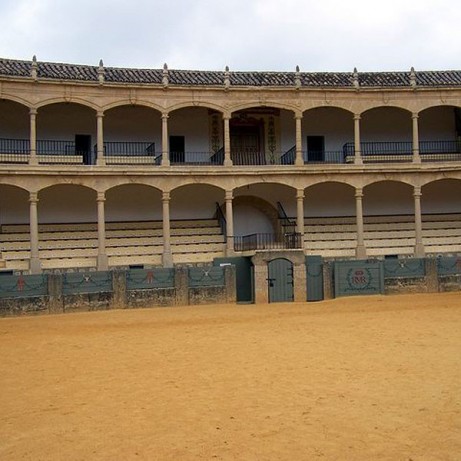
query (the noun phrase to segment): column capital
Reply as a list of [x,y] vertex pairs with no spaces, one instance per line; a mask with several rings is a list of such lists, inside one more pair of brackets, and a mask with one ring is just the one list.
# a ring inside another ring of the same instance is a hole
[[363,193],[363,189],[361,187],[357,187],[355,190],[355,197],[358,198],[362,198],[364,194]]
[[413,195],[415,197],[420,197],[422,196],[421,187],[419,186],[414,186],[414,190]]
[[161,116],[162,120],[167,120],[169,117],[169,113],[167,112],[163,112]]
[[106,200],[105,193],[104,191],[98,191],[97,194],[97,201],[100,202],[104,202]]
[[417,112],[412,112],[412,119],[414,120],[419,118],[419,113]]
[[361,119],[361,114],[355,114],[354,113],[353,118],[355,121],[360,121]]
[[305,195],[304,189],[297,189],[296,192],[296,198],[299,199],[304,199]]
[[226,202],[228,200],[233,200],[233,190],[226,190],[225,193],[225,198]]
[[39,201],[38,196],[38,192],[30,192],[29,197],[29,202],[32,203],[37,203]]
[[222,118],[225,121],[229,121],[232,117],[230,113],[223,113]]
[[104,117],[104,115],[105,115],[103,110],[98,110],[96,114],[97,117],[100,118]]
[[31,108],[29,109],[29,113],[32,117],[32,115],[37,115],[38,111],[38,109],[36,108]]
[[162,193],[162,201],[165,202],[169,201],[170,199],[170,192],[168,191]]
[[303,113],[301,112],[295,112],[294,115],[294,119],[297,120],[302,120],[303,118]]

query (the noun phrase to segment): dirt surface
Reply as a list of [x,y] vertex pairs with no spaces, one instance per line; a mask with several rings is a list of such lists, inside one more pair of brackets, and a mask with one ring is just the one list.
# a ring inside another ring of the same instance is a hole
[[461,293],[454,294],[343,298],[320,303],[161,308],[0,319],[0,460],[340,460],[461,460]]

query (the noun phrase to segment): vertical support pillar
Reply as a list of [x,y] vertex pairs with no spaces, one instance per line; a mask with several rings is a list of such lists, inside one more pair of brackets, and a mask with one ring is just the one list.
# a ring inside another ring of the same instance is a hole
[[97,266],[97,270],[104,271],[108,269],[108,258],[106,252],[106,243],[105,220],[105,192],[97,192],[97,207],[98,229],[98,245]]
[[362,165],[363,161],[361,151],[361,143],[360,126],[360,122],[361,118],[360,114],[355,114],[354,117],[354,152],[355,158],[354,163],[358,165]]
[[29,112],[30,116],[30,150],[29,165],[38,165],[38,159],[36,149],[36,123],[37,109],[31,108]]
[[231,157],[230,131],[230,117],[226,115],[227,116],[223,116],[224,128],[224,166],[232,166],[233,164]]
[[296,146],[296,150],[295,165],[304,165],[303,153],[302,146],[302,114],[300,115],[296,114],[295,116],[296,132],[296,140],[295,144]]
[[230,256],[234,254],[234,235],[233,212],[233,191],[228,189],[225,193],[226,215],[226,255]]
[[29,269],[31,274],[36,274],[41,273],[41,265],[39,255],[39,247],[38,224],[38,212],[37,208],[38,200],[38,194],[35,192],[31,192],[29,197],[30,211],[30,264]]
[[413,195],[414,197],[415,219],[415,256],[421,258],[425,256],[425,250],[422,238],[422,225],[421,202],[421,189],[419,186],[415,186]]
[[168,123],[168,119],[169,117],[168,113],[163,113],[162,116],[162,155],[161,166],[170,166],[169,151],[169,146]]
[[302,189],[297,189],[296,195],[297,205],[297,231],[301,236],[301,242],[303,242],[304,238],[304,190]]
[[363,197],[363,193],[362,188],[356,188],[355,196],[356,204],[356,214],[357,232],[357,236],[356,259],[365,259],[367,255],[366,254],[366,248],[364,242],[364,231],[363,208],[363,203],[362,201]]
[[104,115],[103,111],[98,111],[97,114],[97,159],[96,163],[99,167],[105,165],[104,148],[103,124],[103,119]]
[[162,258],[164,267],[173,267],[173,263],[171,249],[170,221],[170,192],[163,192],[162,197],[163,223],[163,253]]
[[413,163],[421,163],[421,159],[419,149],[419,136],[418,119],[419,117],[418,113],[412,113],[412,149],[413,157],[412,159]]

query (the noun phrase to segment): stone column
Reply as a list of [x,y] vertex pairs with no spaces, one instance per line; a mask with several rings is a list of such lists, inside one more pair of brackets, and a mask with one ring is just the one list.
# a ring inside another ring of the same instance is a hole
[[306,302],[307,298],[307,280],[306,265],[303,259],[302,264],[293,264],[293,279],[294,297],[293,302]]
[[38,212],[37,208],[38,200],[38,194],[35,192],[31,192],[29,197],[30,209],[30,265],[29,269],[31,274],[36,274],[41,273],[41,265],[39,255],[39,246],[38,223]]
[[421,201],[421,189],[419,186],[415,186],[413,195],[414,197],[415,219],[415,256],[421,258],[425,256],[425,250],[422,238],[422,224]]
[[296,150],[295,165],[304,165],[303,153],[302,148],[302,115],[295,115],[296,133],[296,143],[295,141],[296,146]]
[[29,165],[37,165],[38,161],[36,149],[36,123],[37,109],[31,108],[29,112],[30,116],[30,150]]
[[297,232],[302,235],[301,236],[301,241],[303,241],[304,233],[304,190],[302,189],[297,189],[296,195],[297,205]]
[[226,255],[230,256],[234,254],[234,235],[233,212],[233,190],[229,190],[225,192],[226,216]]
[[357,232],[357,236],[356,259],[365,259],[367,255],[366,254],[366,248],[364,242],[364,232],[363,209],[363,202],[362,204],[363,193],[362,188],[356,188],[355,196],[356,202],[356,212]]
[[354,152],[355,158],[354,163],[359,165],[363,164],[363,161],[361,153],[361,145],[360,126],[360,122],[361,118],[360,114],[355,114],[354,117]]
[[162,156],[161,165],[164,166],[170,166],[169,153],[169,145],[168,124],[168,120],[169,116],[168,113],[163,113],[162,116]]
[[256,304],[269,303],[268,286],[268,266],[266,261],[254,265],[254,272],[255,294],[255,300],[254,300]]
[[173,262],[171,250],[170,222],[170,192],[163,192],[162,197],[163,221],[163,253],[162,258],[164,267],[173,267]]
[[106,252],[106,243],[105,220],[105,192],[97,192],[97,206],[98,228],[98,247],[97,266],[97,270],[104,271],[108,269],[108,258]]
[[413,157],[412,159],[413,163],[421,163],[421,159],[419,149],[419,137],[418,120],[419,116],[418,113],[413,113],[412,116],[412,149]]
[[230,131],[230,117],[228,116],[223,116],[224,128],[224,166],[232,166],[233,164],[231,157]]
[[98,111],[97,114],[97,166],[101,166],[105,165],[104,151],[104,147],[103,126],[103,119],[104,115],[103,111]]

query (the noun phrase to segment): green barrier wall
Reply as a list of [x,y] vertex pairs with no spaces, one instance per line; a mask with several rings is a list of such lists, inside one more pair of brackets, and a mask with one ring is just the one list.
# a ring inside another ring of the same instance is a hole
[[334,263],[335,296],[369,295],[380,294],[384,294],[384,273],[382,261],[340,261]]
[[48,294],[48,290],[47,275],[4,275],[0,276],[0,298],[10,298],[35,297],[44,296]]
[[175,284],[175,272],[173,268],[156,268],[154,269],[133,269],[127,272],[126,278],[128,290],[150,289],[163,288],[174,288]]

